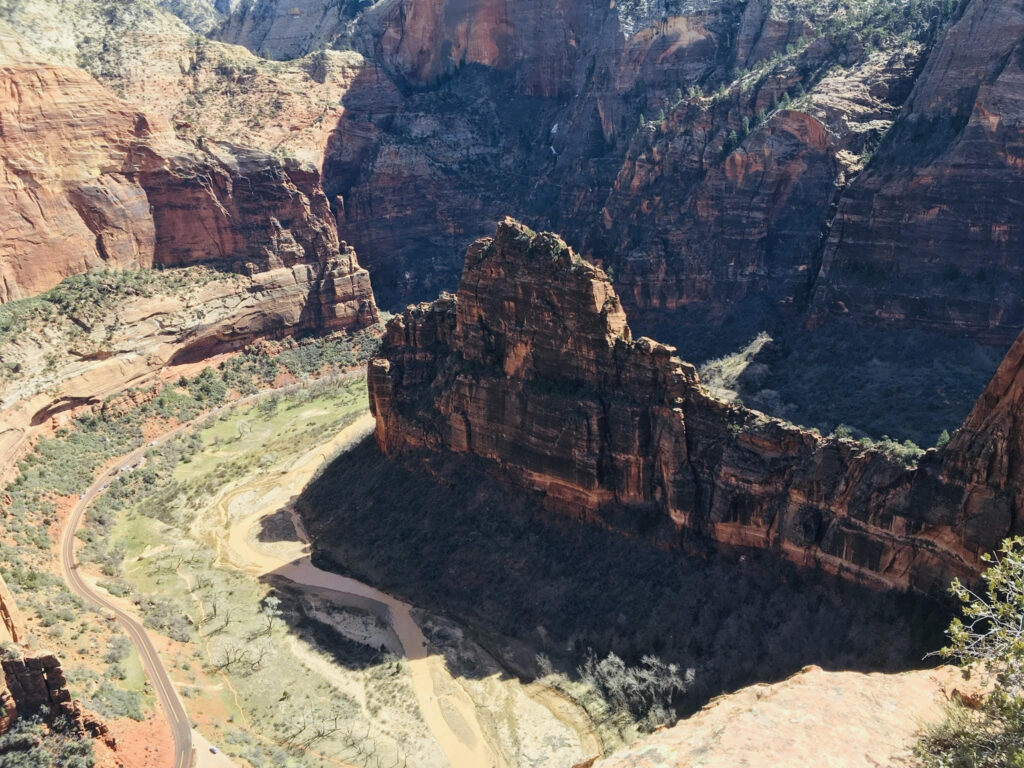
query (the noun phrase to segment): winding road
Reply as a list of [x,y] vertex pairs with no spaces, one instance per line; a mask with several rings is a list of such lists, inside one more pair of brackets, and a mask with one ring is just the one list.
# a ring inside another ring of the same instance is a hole
[[[59,550],[63,575],[71,591],[93,606],[112,613],[128,635],[139,655],[149,680],[153,686],[171,727],[175,747],[172,768],[189,768],[192,764],[194,750],[190,720],[181,701],[148,633],[136,619],[92,587],[81,575],[75,553],[76,535],[89,505],[117,475],[119,468],[137,463],[151,446],[146,445],[121,458],[112,469],[100,475],[83,495],[73,509],[63,530]],[[161,443],[189,428],[196,422],[188,422],[163,435],[154,442]]]
[[[59,557],[64,578],[72,592],[94,607],[110,612],[126,632],[137,651],[149,680],[169,721],[175,746],[172,768],[188,768],[193,765],[195,752],[191,722],[181,701],[148,633],[137,619],[95,589],[81,574],[75,552],[76,535],[82,524],[87,508],[110,484],[122,468],[137,464],[151,447],[161,444],[207,419],[230,409],[267,395],[292,391],[302,387],[296,383],[288,386],[258,392],[220,406],[172,429],[157,438],[112,462],[113,466],[101,473],[81,497],[71,512],[62,532],[59,550]],[[343,373],[338,379],[351,378],[362,372]]]
[[[290,502],[330,456],[372,431],[373,417],[366,413],[326,443],[293,460],[286,474],[231,490],[219,502],[229,527],[218,557],[233,561],[235,566],[257,576],[272,572],[299,584],[362,597],[386,606],[409,664],[414,691],[425,723],[453,768],[506,768],[501,751],[493,748],[477,720],[474,702],[450,674],[441,655],[428,654],[425,637],[411,614],[411,606],[362,582],[318,569],[310,562],[308,541],[292,509],[299,540],[286,558],[255,550],[250,544],[249,533],[262,518],[283,508],[290,509]],[[294,386],[263,391],[224,405],[173,429],[115,461],[97,477],[72,510],[62,532],[59,552],[63,575],[71,590],[89,604],[112,614],[127,633],[137,651],[170,724],[175,746],[172,768],[190,768],[196,763],[196,745],[190,719],[147,631],[140,622],[83,577],[75,553],[75,540],[89,506],[107,487],[123,468],[137,464],[151,447],[163,443],[207,419],[253,399],[298,388]],[[591,754],[600,754],[600,744],[593,731],[559,711],[558,702],[545,702],[545,706],[559,719],[581,734],[581,745]],[[227,508],[232,499],[250,493],[249,514],[232,520]],[[445,693],[438,690],[438,682],[444,682]]]

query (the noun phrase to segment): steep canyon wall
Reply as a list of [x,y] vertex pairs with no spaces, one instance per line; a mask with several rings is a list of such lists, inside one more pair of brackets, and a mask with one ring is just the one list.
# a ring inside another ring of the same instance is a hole
[[974,578],[980,570],[980,555],[1020,528],[1022,473],[1017,425],[1024,388],[1019,372],[1024,353],[1024,338],[1018,341],[962,429],[944,451],[929,450],[915,467],[878,448],[847,439],[827,438],[710,396],[701,386],[695,368],[676,357],[674,349],[646,338],[632,339],[623,308],[605,273],[579,257],[559,239],[506,219],[493,238],[479,241],[468,250],[459,293],[411,308],[390,322],[381,355],[369,365],[370,394],[378,444],[390,456],[413,455],[420,450],[470,452],[495,462],[515,481],[542,494],[550,510],[629,529],[653,528],[670,539],[698,533],[722,544],[771,549],[791,560],[887,587],[941,590],[953,577]]
[[[368,274],[359,266],[353,250],[339,243],[336,225],[314,169],[258,151],[210,142],[191,144],[177,139],[165,123],[118,99],[82,70],[45,63],[9,35],[4,37],[0,80],[5,96],[0,107],[0,160],[4,165],[2,225],[5,235],[0,246],[0,302],[26,297],[48,290],[67,276],[98,268],[176,267],[204,263],[245,275],[265,274],[290,288],[291,327],[328,330],[361,327],[377,320]],[[271,333],[284,327],[278,311],[262,331]]]

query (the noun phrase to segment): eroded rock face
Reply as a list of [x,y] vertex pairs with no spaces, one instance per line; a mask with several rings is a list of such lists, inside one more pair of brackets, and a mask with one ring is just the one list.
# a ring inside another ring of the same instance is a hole
[[110,747],[115,746],[107,725],[96,716],[83,708],[81,702],[72,699],[67,680],[60,661],[55,655],[45,652],[35,652],[20,656],[4,658],[1,665],[6,685],[0,683],[0,733],[4,733],[17,718],[39,715],[50,721],[62,718],[80,736],[88,736],[105,739]]
[[829,239],[814,299],[815,313],[849,315],[865,321],[933,328],[970,335],[994,343],[1010,343],[1024,325],[1024,304],[1021,297],[1024,189],[1024,3],[995,0],[974,0],[930,57],[898,121],[871,164],[843,196]]
[[662,537],[697,532],[721,544],[768,548],[800,564],[815,565],[882,586],[943,590],[952,577],[973,578],[980,572],[980,554],[1020,527],[1020,474],[1014,426],[1022,390],[1017,371],[1024,348],[1021,340],[955,441],[942,453],[930,450],[914,468],[883,451],[851,440],[827,438],[711,397],[700,385],[695,369],[675,356],[675,349],[645,338],[633,340],[620,303],[605,273],[574,254],[561,240],[506,219],[493,238],[479,241],[468,250],[459,292],[412,308],[390,322],[380,357],[369,365],[369,387],[378,443],[389,456],[426,449],[471,452],[497,463],[518,483],[543,492],[548,509],[585,519],[641,529],[654,519]]
[[6,95],[0,106],[0,159],[5,169],[0,220],[5,235],[0,246],[0,301],[22,298],[47,290],[67,276],[96,268],[139,268],[214,263],[227,270],[252,275],[286,269],[305,285],[292,295],[303,328],[357,328],[377,320],[368,274],[358,266],[353,249],[340,246],[333,216],[314,169],[256,151],[209,143],[196,146],[176,139],[167,126],[116,98],[82,70],[40,63],[8,37],[0,70],[0,87]]
[[0,639],[5,647],[0,664],[0,734],[5,733],[18,717],[40,715],[52,721],[63,716],[78,734],[107,739],[110,746],[115,746],[106,724],[83,708],[80,702],[72,699],[60,660],[52,653],[36,651],[29,652],[24,644],[26,631],[24,622],[13,597],[4,580],[0,577]]

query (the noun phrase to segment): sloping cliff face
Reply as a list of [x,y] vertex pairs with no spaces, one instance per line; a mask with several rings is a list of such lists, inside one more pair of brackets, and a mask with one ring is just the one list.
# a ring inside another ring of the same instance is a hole
[[[81,63],[108,85],[174,122],[182,136],[204,133],[265,148],[282,147],[322,167],[325,186],[345,233],[374,272],[379,300],[392,309],[456,286],[462,249],[507,212],[564,234],[584,255],[613,270],[617,288],[635,323],[647,329],[717,326],[756,313],[763,329],[785,319],[820,321],[832,316],[970,335],[983,343],[1008,345],[1024,322],[1018,299],[1020,94],[1021,4],[999,0],[924,0],[898,9],[879,3],[822,4],[806,0],[653,0],[528,2],[257,0],[112,6],[62,1],[21,3],[0,13],[45,50]],[[175,12],[198,32],[249,48],[202,39],[162,8]],[[727,352],[744,339],[730,338],[711,353]],[[248,51],[288,61],[268,63]]]
[[998,343],[1010,343],[1024,324],[1024,305],[1019,288],[1024,266],[1019,258],[1024,242],[1024,73],[1024,3],[999,0],[974,0],[930,57],[898,121],[870,165],[844,195],[832,226],[815,295],[814,310],[820,315],[832,313],[869,321],[937,328]]
[[[325,187],[345,234],[374,272],[379,301],[394,309],[457,285],[461,250],[508,212],[564,234],[584,255],[613,270],[617,288],[636,325],[672,331],[723,324],[757,314],[762,330],[780,320],[850,316],[860,321],[969,334],[983,343],[1008,345],[1024,322],[1017,298],[1019,107],[1021,8],[1019,2],[923,0],[899,9],[876,3],[824,4],[803,0],[655,0],[526,2],[258,0],[218,3],[138,3],[116,9],[62,0],[52,14],[53,3],[27,2],[1,13],[42,48],[83,65],[119,93],[174,121],[182,136],[204,133],[265,148],[282,147],[322,167]],[[746,339],[729,338],[711,353],[722,354]],[[220,40],[197,40],[186,25]],[[289,61],[269,63],[249,52]]]
[[82,70],[43,63],[9,34],[0,41],[0,161],[3,165],[0,259],[0,302],[27,297],[51,288],[67,276],[95,268],[139,268],[214,263],[228,270],[250,275],[288,272],[293,288],[291,299],[305,328],[336,329],[365,326],[378,318],[367,273],[359,267],[353,250],[339,243],[335,223],[315,170],[259,152],[218,144],[194,145],[175,139],[168,127],[116,98]]
[[621,304],[604,272],[579,258],[560,239],[505,220],[492,239],[478,241],[468,251],[458,294],[412,308],[390,322],[380,357],[369,365],[369,388],[378,444],[392,457],[422,450],[471,452],[497,463],[518,483],[542,492],[549,510],[638,530],[653,526],[678,541],[694,531],[722,544],[768,548],[800,564],[814,565],[884,586],[942,590],[952,577],[974,578],[980,570],[979,555],[1020,527],[1020,488],[1017,439],[1003,413],[1019,413],[1020,386],[1015,375],[1024,347],[1019,343],[963,430],[943,454],[932,450],[913,468],[881,450],[844,439],[829,439],[711,397],[700,385],[695,369],[675,356],[675,349],[644,338],[632,340]]

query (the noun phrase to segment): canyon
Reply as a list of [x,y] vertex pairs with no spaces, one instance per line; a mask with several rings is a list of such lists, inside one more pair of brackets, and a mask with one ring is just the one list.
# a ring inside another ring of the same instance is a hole
[[[1024,149],[1024,0],[553,0],[134,0],[27,0],[0,4],[0,471],[4,549],[44,541],[76,490],[34,496],[29,524],[14,511],[33,449],[105,416],[130,414],[159,398],[189,397],[193,374],[216,367],[229,399],[256,396],[231,389],[232,361],[258,366],[286,348],[314,363],[246,383],[287,392],[321,370],[320,341],[384,336],[367,369],[368,398],[336,399],[375,424],[373,442],[312,441],[323,413],[307,402],[302,469],[283,485],[288,450],[283,431],[216,508],[218,532],[190,528],[196,548],[222,551],[226,530],[255,547],[261,532],[241,511],[264,491],[260,522],[287,508],[290,524],[310,531],[308,566],[322,585],[359,577],[417,630],[363,664],[331,684],[358,688],[358,716],[378,725],[375,695],[402,696],[403,664],[413,660],[414,708],[388,710],[382,740],[395,761],[427,744],[428,762],[530,761],[546,749],[533,717],[563,755],[621,745],[658,720],[648,711],[612,726],[543,676],[578,675],[591,654],[619,653],[631,664],[653,652],[699,669],[665,711],[694,717],[593,765],[674,764],[714,743],[721,763],[751,759],[759,734],[792,728],[793,712],[814,708],[820,720],[786,740],[792,764],[804,763],[845,709],[867,740],[829,743],[879,762],[906,755],[914,734],[908,717],[889,732],[894,707],[934,718],[951,685],[952,669],[865,676],[910,668],[939,643],[950,580],[973,582],[1004,537],[1024,534],[1024,305],[1021,268]],[[107,725],[72,698],[81,681],[38,638],[55,637],[65,662],[99,648],[51,632],[32,590],[14,582],[0,582],[1,730],[44,707],[70,718],[75,734],[115,744]],[[286,628],[262,602],[295,563],[297,540],[254,548],[267,567],[229,582],[250,597],[249,621],[293,642],[290,676],[330,701],[301,670],[337,670],[308,637],[307,594]],[[231,435],[207,423],[212,470],[188,492],[220,499],[251,415],[233,415]],[[163,551],[188,541],[156,514],[160,547],[138,546],[125,573],[160,584]],[[287,694],[264,707],[255,677],[238,686],[272,725],[307,717]],[[176,676],[232,688],[205,639],[209,667],[195,674],[179,639]],[[206,705],[239,760],[245,749],[231,702]],[[217,614],[220,597],[187,577],[180,604]],[[703,373],[738,350],[748,358],[726,387]],[[163,477],[160,510],[197,505]],[[454,726],[434,688],[475,692],[461,697]],[[818,387],[782,386],[798,359]],[[273,394],[251,423],[279,423]],[[523,588],[525,572],[555,574]],[[203,637],[190,614],[183,636]],[[516,717],[491,709],[514,700]]]
[[131,386],[151,385],[160,369],[242,348],[256,339],[303,333],[357,330],[376,324],[378,315],[367,271],[360,266],[354,249],[339,240],[336,225],[314,167],[249,148],[177,138],[168,124],[121,100],[80,69],[54,64],[11,32],[0,30],[0,77],[6,97],[0,106],[1,154],[6,173],[0,192],[6,204],[0,217],[5,236],[0,246],[0,301],[18,300],[48,291],[69,277],[92,270],[169,270],[193,267],[207,270],[189,286],[160,296],[144,290],[131,293],[108,314],[83,306],[72,309],[74,325],[65,330],[54,323],[4,340],[5,386],[0,399],[0,457],[9,468],[33,430],[60,413],[91,404]]
[[1024,338],[1018,340],[962,428],[943,450],[930,449],[912,466],[885,449],[844,438],[826,437],[713,397],[701,385],[695,368],[676,357],[675,349],[644,337],[633,339],[621,304],[605,272],[582,259],[559,238],[506,219],[491,238],[479,240],[468,249],[458,294],[413,307],[389,322],[380,356],[369,365],[370,400],[380,449],[389,457],[440,451],[473,454],[492,462],[523,488],[540,491],[549,511],[630,531],[645,530],[654,541],[681,544],[688,534],[699,534],[725,546],[766,548],[801,565],[813,565],[885,588],[938,592],[954,578],[974,580],[982,568],[980,556],[1020,529],[1021,466],[1018,424],[1024,383],[1020,376]]
[[379,3],[361,13],[350,3],[322,13],[319,5],[264,1],[236,6],[216,35],[276,59],[292,59],[323,46],[355,50],[364,57],[364,74],[353,79],[341,99],[344,109],[323,154],[325,188],[343,199],[343,227],[376,276],[379,299],[392,310],[456,286],[460,251],[506,213],[560,233],[586,257],[614,269],[614,283],[634,324],[665,327],[667,312],[682,327],[717,325],[757,307],[764,323],[839,318],[965,334],[984,343],[1009,345],[1022,325],[1012,286],[1020,280],[1009,254],[1016,248],[1019,195],[1008,193],[1018,182],[1021,111],[1016,101],[1024,8],[992,0],[912,4],[901,13],[866,5],[751,2],[556,3],[539,10],[527,2],[469,4],[431,0]]
[[38,0],[4,14],[16,32],[62,63],[79,63],[110,87],[170,122],[182,137],[210,136],[300,158],[318,167],[332,212],[374,277],[377,300],[391,311],[456,287],[464,248],[506,215],[561,233],[583,256],[607,268],[635,326],[677,345],[710,327],[722,332],[706,351],[719,355],[746,340],[733,326],[756,312],[761,330],[779,325],[862,324],[961,335],[1006,349],[1022,326],[1016,298],[1017,196],[1021,111],[1016,103],[1023,10],[1016,1],[915,2],[900,12],[878,4],[715,0],[602,3],[462,3],[451,0],[391,0],[377,3],[259,2],[145,2],[115,11],[96,0],[49,14]]

